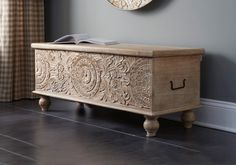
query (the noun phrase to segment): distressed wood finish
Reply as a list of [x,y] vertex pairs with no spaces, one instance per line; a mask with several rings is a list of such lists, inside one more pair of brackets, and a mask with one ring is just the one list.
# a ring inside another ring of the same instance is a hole
[[192,128],[192,125],[193,123],[196,119],[194,112],[191,110],[186,110],[188,111],[184,111],[182,114],[181,118],[184,124],[184,127],[187,128]]
[[136,57],[123,56],[119,56],[80,52],[60,51],[40,50],[36,50],[36,54],[35,58],[36,62],[36,90],[50,92],[84,99],[96,102],[107,103],[113,104],[119,106],[124,106],[136,109],[140,109],[140,111],[150,111],[151,107],[151,95],[152,77],[151,59],[146,58],[144,59]]
[[46,96],[41,95],[39,101],[39,105],[41,108],[41,109],[43,112],[48,110],[48,109],[50,105],[50,98]]
[[200,85],[200,63],[203,49],[195,49],[139,45],[121,44],[108,46],[92,45],[85,44],[77,45],[31,44],[35,48],[36,86],[34,93],[41,95],[40,104],[42,110],[47,110],[49,105],[46,96],[50,96],[79,102],[92,104],[145,115],[144,127],[147,132],[147,136],[155,136],[159,126],[157,119],[160,115],[181,111],[186,111],[182,118],[185,123],[185,127],[189,128],[194,120],[188,110],[198,107],[200,102],[200,95],[199,91]]
[[160,125],[159,124],[158,120],[158,116],[144,116],[145,118],[145,122],[144,120],[143,126],[147,133],[146,135],[147,137],[151,137],[155,136],[157,131],[158,131]]

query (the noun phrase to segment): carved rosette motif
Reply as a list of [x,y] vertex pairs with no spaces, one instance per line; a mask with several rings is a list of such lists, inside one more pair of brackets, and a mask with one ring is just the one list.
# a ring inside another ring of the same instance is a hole
[[77,93],[80,93],[81,95],[89,98],[95,96],[99,89],[101,80],[100,73],[97,63],[94,59],[88,56],[84,55],[85,56],[79,56],[69,59],[71,60],[69,65],[70,71],[71,80],[74,87]]
[[146,5],[152,1],[153,0],[106,0],[114,6],[121,9],[126,10],[135,10],[140,8]]
[[135,108],[136,107],[143,109],[150,109],[151,105],[152,70],[151,59],[127,56],[108,55],[102,54],[78,52],[66,51],[36,50],[36,90],[53,92],[77,97],[90,100],[122,105]]

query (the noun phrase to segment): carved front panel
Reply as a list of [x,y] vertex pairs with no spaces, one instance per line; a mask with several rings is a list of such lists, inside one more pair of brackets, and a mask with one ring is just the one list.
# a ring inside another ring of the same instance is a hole
[[150,58],[144,58],[125,56],[110,55],[90,53],[63,51],[40,50],[36,50],[36,90],[47,91],[68,95],[100,102],[111,103],[115,105],[123,105],[134,108],[136,107],[146,110],[151,109],[152,85],[152,62]]

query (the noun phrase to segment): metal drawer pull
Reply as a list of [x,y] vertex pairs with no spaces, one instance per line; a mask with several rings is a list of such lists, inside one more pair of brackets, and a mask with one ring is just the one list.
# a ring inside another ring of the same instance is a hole
[[176,90],[180,89],[185,88],[185,85],[186,79],[183,80],[183,85],[179,87],[177,87],[175,88],[173,84],[173,81],[170,81],[171,86],[171,90]]

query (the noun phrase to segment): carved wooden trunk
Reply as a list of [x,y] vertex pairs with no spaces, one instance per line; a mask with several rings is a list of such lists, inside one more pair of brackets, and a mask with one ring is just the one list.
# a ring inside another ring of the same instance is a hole
[[159,126],[157,119],[159,115],[181,111],[185,111],[182,118],[185,122],[185,127],[191,127],[194,117],[193,112],[188,110],[199,107],[200,92],[200,63],[203,52],[203,49],[196,49],[138,45],[121,44],[106,46],[86,44],[76,45],[69,45],[36,43],[31,46],[35,48],[36,78],[36,88],[34,93],[41,95],[40,104],[42,110],[46,110],[49,104],[46,96],[55,97],[75,101],[82,103],[87,103],[146,115],[146,120],[143,125],[147,132],[147,136],[154,136]]

